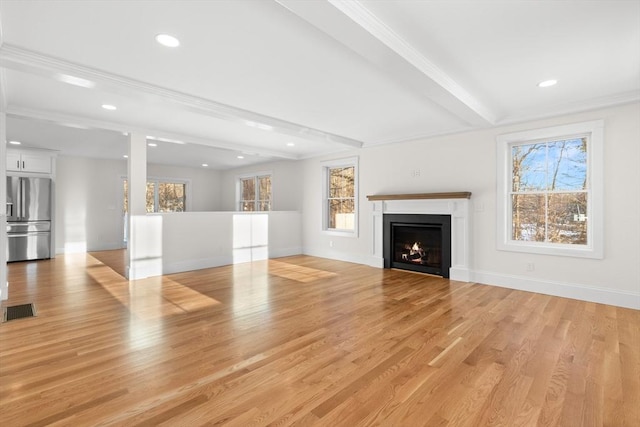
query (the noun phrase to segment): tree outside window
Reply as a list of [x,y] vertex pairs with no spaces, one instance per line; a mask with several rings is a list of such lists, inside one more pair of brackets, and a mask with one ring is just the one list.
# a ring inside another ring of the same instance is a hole
[[354,230],[355,226],[355,166],[331,168],[328,169],[329,189],[328,206],[328,228],[340,230]]
[[[146,213],[165,212],[184,212],[186,209],[186,183],[182,182],[171,182],[159,180],[148,180],[146,186]],[[128,213],[128,194],[127,190],[128,184],[126,178],[123,183],[123,190],[124,194],[123,205],[124,213]]]
[[512,214],[512,239],[518,241],[529,241],[586,245],[588,238],[587,228],[588,224],[588,190],[587,137],[574,138],[528,144],[513,145],[511,151],[512,177],[512,192],[511,196]]
[[271,211],[271,205],[272,192],[271,187],[271,175],[261,175],[257,176],[243,177],[239,179],[240,192],[239,209],[241,211]]
[[342,159],[332,160],[323,162],[323,230],[329,233],[357,236],[358,227],[358,157],[353,157]]

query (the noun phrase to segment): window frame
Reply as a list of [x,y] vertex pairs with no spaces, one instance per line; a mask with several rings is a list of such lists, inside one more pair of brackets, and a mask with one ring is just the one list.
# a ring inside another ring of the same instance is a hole
[[[186,179],[163,177],[148,176],[145,184],[154,183],[154,208],[158,208],[159,198],[158,191],[157,191],[159,183],[184,184],[185,186],[184,196],[185,200],[185,209],[181,212],[146,212],[146,214],[182,213],[192,211],[191,183],[191,179]],[[121,178],[121,188],[123,188],[124,182],[128,180],[128,177],[123,175]],[[126,208],[124,205],[124,200],[121,200],[122,206],[121,212],[124,212]]]
[[[322,230],[324,234],[331,235],[351,237],[358,237],[359,229],[359,160],[358,156],[331,160],[321,162],[322,168]],[[354,167],[354,230],[329,228],[329,169],[344,168],[346,167]]]
[[[273,211],[274,196],[273,179],[273,173],[270,171],[260,172],[237,175],[236,178],[236,197],[235,210],[239,212],[268,212]],[[252,200],[254,204],[254,208],[257,208],[261,199],[259,199],[259,190],[258,179],[269,175],[271,186],[271,197],[269,201],[269,210],[260,210],[255,209],[252,211],[247,211],[241,210],[242,196],[242,181],[251,178],[254,180],[254,199]]]
[[[603,219],[604,203],[603,195],[604,183],[603,171],[604,167],[603,155],[604,149],[604,120],[590,121],[523,131],[497,136],[497,216],[497,249],[502,250],[528,253],[602,259],[603,254],[604,223]],[[549,142],[587,136],[587,214],[588,218],[587,229],[587,245],[580,245],[545,242],[517,241],[512,239],[512,209],[511,205],[512,185],[512,146],[540,142]]]

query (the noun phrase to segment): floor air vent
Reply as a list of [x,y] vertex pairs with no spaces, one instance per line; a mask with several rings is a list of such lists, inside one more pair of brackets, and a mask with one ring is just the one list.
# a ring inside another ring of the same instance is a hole
[[22,318],[35,317],[37,312],[33,303],[28,303],[30,304],[25,304],[13,306],[5,307],[3,315],[3,322]]

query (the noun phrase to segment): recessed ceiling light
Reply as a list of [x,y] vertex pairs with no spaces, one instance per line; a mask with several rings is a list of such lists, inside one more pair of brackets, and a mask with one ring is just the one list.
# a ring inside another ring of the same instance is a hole
[[123,155],[124,158],[128,158],[128,155]]
[[148,143],[148,146],[151,147],[157,147],[157,144],[155,143]]
[[164,46],[169,47],[177,47],[180,45],[180,41],[175,37],[167,34],[158,34],[155,38],[158,43]]
[[295,144],[291,142],[290,142],[286,144],[287,146],[291,147],[295,146]]
[[240,155],[238,155],[237,158],[240,159],[244,159],[244,156]]
[[208,167],[209,165],[205,163],[203,163],[202,166],[204,167]]
[[19,141],[15,141],[16,140],[12,141],[9,141],[9,144],[16,145],[21,145],[21,142]]
[[549,79],[551,80],[546,80],[539,83],[538,82],[538,87],[544,88],[547,87],[553,86],[557,84],[557,80],[553,79]]
[[117,109],[117,107],[113,105],[107,104],[103,104],[102,107],[104,109],[112,111]]

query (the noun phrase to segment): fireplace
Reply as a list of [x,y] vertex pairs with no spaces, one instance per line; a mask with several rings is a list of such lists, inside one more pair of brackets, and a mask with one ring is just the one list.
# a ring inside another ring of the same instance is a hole
[[[450,238],[443,239],[449,242],[449,252],[445,250],[444,253],[448,253],[451,268],[441,267],[440,271],[452,280],[468,282],[471,280],[470,269],[471,261],[470,256],[471,238],[471,229],[470,192],[449,192],[447,193],[389,194],[366,196],[372,204],[372,222],[373,234],[371,242],[371,256],[367,264],[380,268],[391,267],[389,237],[385,238],[385,217],[389,220],[395,216],[412,215],[444,216],[449,218],[450,224],[448,228],[450,232]],[[404,264],[399,267],[404,268]]]
[[383,251],[385,268],[397,268],[437,275],[448,278],[451,265],[451,215],[415,214],[384,214],[383,219]]

